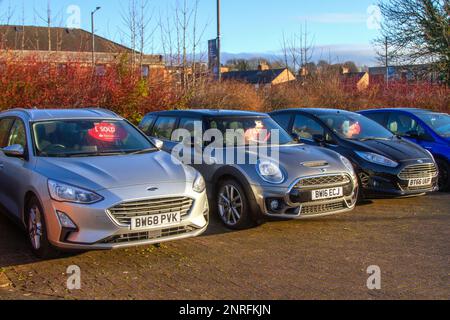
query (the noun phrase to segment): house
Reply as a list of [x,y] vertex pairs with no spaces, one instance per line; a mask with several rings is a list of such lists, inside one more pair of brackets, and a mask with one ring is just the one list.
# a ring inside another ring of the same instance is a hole
[[359,91],[361,91],[365,90],[369,87],[370,83],[370,77],[368,72],[351,72],[348,70],[346,70],[344,68],[341,78],[345,85],[354,87],[355,88]]
[[369,74],[371,79],[378,82],[383,81],[388,78],[390,80],[415,81],[425,81],[433,83],[440,81],[441,77],[439,73],[434,69],[432,64],[419,64],[417,65],[389,66],[390,67],[373,67],[369,68]]
[[[84,65],[92,65],[93,60],[92,53],[92,34],[82,29],[73,29],[54,27],[20,26],[0,25],[0,58],[7,56],[19,61],[31,57],[57,64],[63,66],[66,64],[75,62]],[[164,70],[164,61],[162,55],[146,55],[102,37],[95,35],[95,44],[94,59],[96,66],[96,70],[100,71],[107,65],[116,62],[120,59],[125,56],[132,62],[142,66],[142,76],[148,76],[151,69]]]
[[222,74],[222,80],[234,80],[246,82],[255,85],[256,88],[263,87],[269,87],[297,80],[294,74],[286,68],[276,69],[270,69],[267,64],[259,64],[258,70],[244,71],[232,71],[226,72]]

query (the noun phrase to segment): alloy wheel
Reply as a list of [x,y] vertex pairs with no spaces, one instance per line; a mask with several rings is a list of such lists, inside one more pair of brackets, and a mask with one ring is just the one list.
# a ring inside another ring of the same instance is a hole
[[37,206],[33,206],[29,209],[28,228],[29,235],[33,248],[38,251],[41,247],[42,231],[42,216],[40,211],[38,207]]
[[228,225],[233,226],[237,224],[240,220],[242,215],[243,206],[243,202],[242,197],[240,193],[234,186],[230,185],[225,185],[219,194],[218,207],[220,216],[224,222]]

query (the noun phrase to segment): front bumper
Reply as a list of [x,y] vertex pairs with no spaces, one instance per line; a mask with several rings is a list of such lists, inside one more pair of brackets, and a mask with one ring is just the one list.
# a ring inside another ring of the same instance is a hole
[[[68,250],[104,250],[154,244],[197,236],[206,231],[209,221],[209,206],[205,191],[201,194],[190,191],[188,186],[167,183],[159,186],[159,190],[149,197],[149,193],[144,187],[142,192],[136,192],[136,187],[132,187],[107,190],[98,193],[106,199],[93,205],[81,205],[70,203],[57,202],[50,199],[44,202],[49,241],[57,248]],[[186,215],[182,216],[182,220],[179,224],[161,228],[141,231],[132,231],[130,226],[121,224],[108,210],[121,203],[155,199],[171,199],[173,198],[187,198],[192,199],[192,205]],[[76,230],[63,228],[58,218],[57,211],[65,213],[77,226]]]
[[[358,185],[356,179],[349,177],[351,182],[345,186],[340,184],[323,186],[319,185],[306,188],[299,194],[294,188],[300,179],[298,179],[290,186],[286,188],[273,186],[274,187],[262,187],[258,185],[252,185],[252,190],[255,196],[256,205],[263,216],[284,219],[304,219],[332,215],[347,212],[353,210],[357,202],[358,190]],[[344,186],[344,196],[326,200],[319,200],[315,201],[311,199],[312,190],[317,190],[329,188]],[[270,202],[277,199],[281,204],[279,210],[274,210],[270,208]],[[311,178],[305,177],[301,179]]]
[[[427,186],[417,187],[409,187],[409,182],[408,176],[402,176],[403,171],[414,166],[435,164],[430,161],[419,165],[416,159],[415,161],[402,162],[398,168],[387,168],[375,165],[361,166],[357,173],[360,180],[360,186],[363,197],[368,198],[395,197],[407,197],[420,195],[439,190],[438,189],[438,177],[437,166],[436,169],[436,173],[427,175],[424,171],[423,177],[431,177],[431,184]],[[422,175],[410,176],[411,179]]]

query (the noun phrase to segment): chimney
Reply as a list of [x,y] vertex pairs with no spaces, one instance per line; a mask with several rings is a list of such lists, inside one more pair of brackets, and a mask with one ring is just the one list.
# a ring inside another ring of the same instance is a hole
[[265,62],[260,61],[258,68],[258,71],[263,71],[268,70],[270,69],[269,65]]
[[299,73],[301,77],[305,77],[309,75],[309,71],[307,67],[304,66],[300,69]]

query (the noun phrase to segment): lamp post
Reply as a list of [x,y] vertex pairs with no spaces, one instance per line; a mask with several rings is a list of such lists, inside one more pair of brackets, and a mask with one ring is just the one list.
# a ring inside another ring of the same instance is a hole
[[217,59],[218,77],[218,81],[220,82],[222,77],[221,66],[221,19],[220,8],[221,10],[220,0],[217,0]]
[[95,66],[95,38],[94,21],[94,17],[95,13],[101,9],[101,7],[96,7],[96,9],[95,10],[91,12],[91,21],[92,39],[92,65]]

